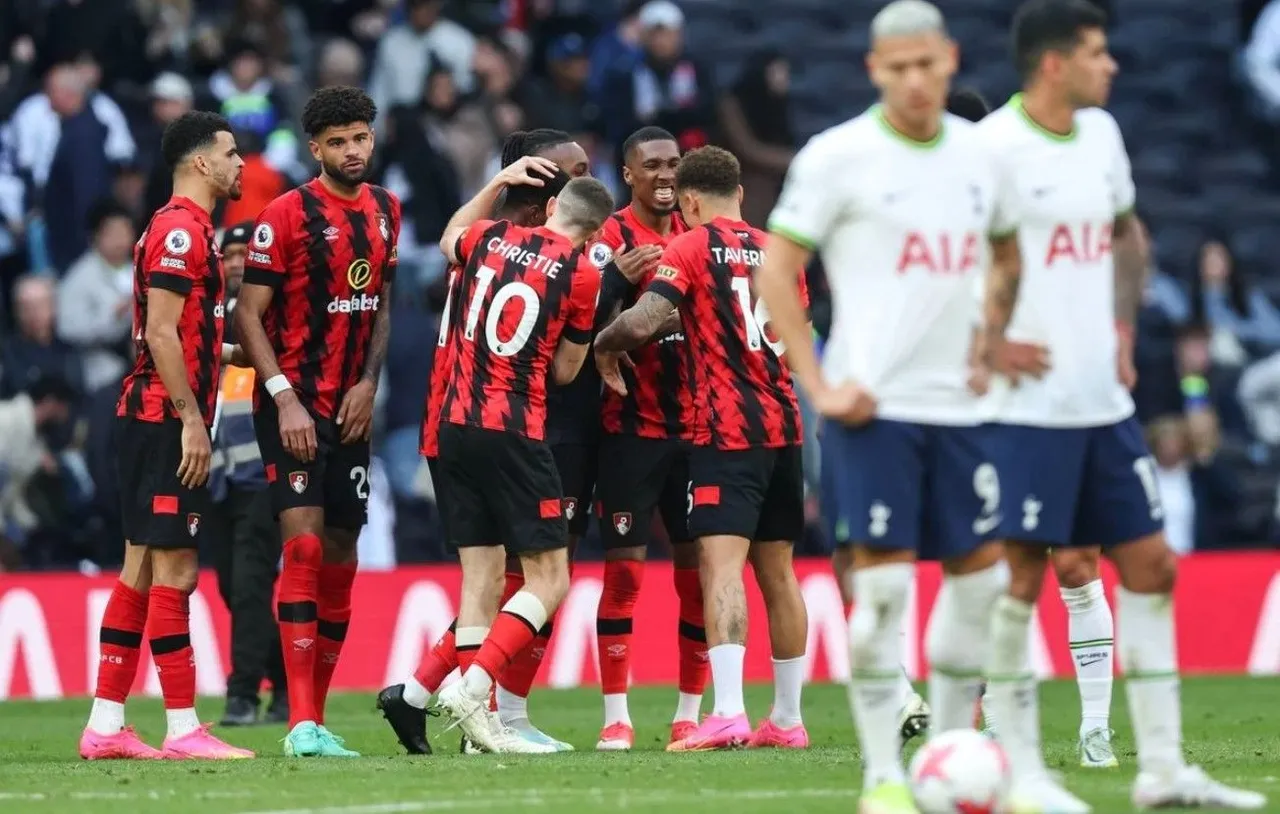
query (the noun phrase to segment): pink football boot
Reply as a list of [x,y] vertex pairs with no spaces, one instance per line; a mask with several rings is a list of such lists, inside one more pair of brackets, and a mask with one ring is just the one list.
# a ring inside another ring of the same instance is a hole
[[162,752],[148,745],[138,737],[133,727],[125,727],[113,735],[101,734],[87,728],[83,732],[79,744],[79,755],[86,760],[131,759],[149,760],[162,758]]
[[708,715],[697,728],[682,740],[668,745],[666,750],[672,752],[717,750],[739,747],[748,743],[752,736],[749,720],[744,713],[733,717],[724,717]]
[[748,748],[765,748],[804,749],[809,746],[809,737],[803,724],[799,724],[793,727],[783,728],[774,723],[771,719],[766,718],[752,735],[747,744]]
[[171,760],[195,759],[214,760],[243,759],[255,757],[252,751],[231,746],[209,733],[210,725],[206,724],[193,731],[177,738],[168,738],[164,741],[163,758]]

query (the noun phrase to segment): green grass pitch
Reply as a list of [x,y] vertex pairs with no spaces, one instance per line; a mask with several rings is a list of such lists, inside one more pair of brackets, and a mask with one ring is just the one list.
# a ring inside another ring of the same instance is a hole
[[[536,691],[530,705],[536,723],[580,748],[578,753],[546,756],[460,756],[456,731],[432,739],[438,754],[420,759],[404,756],[373,704],[373,695],[347,694],[331,699],[328,724],[366,757],[352,760],[285,759],[280,752],[281,727],[218,730],[228,741],[258,750],[257,760],[225,763],[82,762],[74,751],[89,706],[86,701],[0,703],[0,813],[78,812],[109,814],[260,812],[299,814],[395,814],[399,812],[656,812],[721,810],[739,814],[786,812],[851,814],[859,788],[859,758],[844,691],[839,686],[817,685],[806,688],[805,717],[814,745],[806,752],[750,751],[666,755],[667,722],[674,705],[674,689],[644,688],[633,691],[631,709],[637,728],[637,750],[629,754],[598,754],[591,751],[601,722],[598,690]],[[1204,678],[1184,681],[1184,728],[1188,756],[1221,780],[1260,790],[1273,799],[1272,812],[1280,809],[1280,679]],[[1068,786],[1105,813],[1132,810],[1127,798],[1134,771],[1134,751],[1121,680],[1116,686],[1113,722],[1121,770],[1081,770],[1074,753],[1078,706],[1074,683],[1057,681],[1042,687],[1042,714],[1049,765],[1065,774]],[[158,746],[164,728],[160,703],[147,700],[130,703],[130,717],[147,741]],[[771,689],[763,686],[748,689],[748,707],[756,714],[767,712]],[[202,699],[201,713],[214,720],[222,712],[219,699]],[[437,733],[441,722],[429,719]]]

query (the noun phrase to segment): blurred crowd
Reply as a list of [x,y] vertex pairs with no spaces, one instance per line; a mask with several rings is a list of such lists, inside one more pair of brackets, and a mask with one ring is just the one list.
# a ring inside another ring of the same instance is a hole
[[[169,172],[159,157],[159,135],[166,123],[192,108],[218,110],[232,122],[246,158],[244,196],[214,214],[222,228],[250,222],[271,198],[315,172],[297,119],[310,89],[329,84],[362,84],[379,104],[375,180],[402,197],[404,212],[391,348],[379,393],[378,454],[395,511],[395,549],[399,561],[444,558],[431,503],[431,485],[417,456],[417,438],[439,319],[444,261],[434,244],[450,214],[496,170],[503,138],[514,130],[547,127],[568,131],[589,151],[595,173],[627,199],[618,168],[620,143],[636,128],[650,123],[670,130],[685,149],[714,141],[743,159],[747,220],[762,226],[799,140],[790,115],[791,62],[778,50],[747,53],[732,76],[712,68],[687,36],[685,12],[703,0],[468,0],[5,0],[0,10],[0,439],[0,568],[101,567],[120,559],[120,539],[112,441],[118,384],[131,356],[132,248],[149,216],[170,194]],[[1198,274],[1188,279],[1153,268],[1141,320],[1139,410],[1149,426],[1172,539],[1181,550],[1267,543],[1274,538],[1275,478],[1263,485],[1239,483],[1239,468],[1221,462],[1224,447],[1263,469],[1280,446],[1280,309],[1235,267],[1226,240],[1211,240],[1200,249]],[[1280,77],[1280,4],[1272,4],[1245,54]],[[825,331],[824,287],[816,270],[811,279],[816,326]],[[1246,510],[1251,491],[1270,489],[1263,509]],[[850,49],[847,69],[860,72],[860,54]],[[1258,78],[1263,99],[1280,83]]]

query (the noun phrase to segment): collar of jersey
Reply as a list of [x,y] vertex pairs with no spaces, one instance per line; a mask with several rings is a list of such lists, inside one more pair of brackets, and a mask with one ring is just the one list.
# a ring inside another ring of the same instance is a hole
[[174,195],[171,199],[170,203],[191,212],[199,221],[211,223],[211,214],[206,210],[194,201],[184,196]]
[[932,149],[940,144],[945,135],[945,122],[941,120],[938,133],[932,139],[925,141],[917,140],[903,133],[894,127],[884,113],[883,108],[879,103],[872,107],[872,114],[882,127],[889,135],[905,145],[919,149]]
[[1057,133],[1046,128],[1032,118],[1025,108],[1022,93],[1016,93],[1010,98],[1008,105],[1012,106],[1023,121],[1037,133],[1052,141],[1062,143],[1072,141],[1076,137],[1078,130],[1073,121],[1072,130],[1068,134]]

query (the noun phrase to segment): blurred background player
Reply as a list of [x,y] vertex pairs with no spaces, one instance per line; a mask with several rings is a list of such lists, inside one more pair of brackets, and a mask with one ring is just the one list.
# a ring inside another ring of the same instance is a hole
[[[459,302],[448,330],[455,333],[452,373],[442,407],[438,465],[450,544],[458,548],[465,581],[457,627],[489,627],[489,632],[461,680],[438,693],[436,703],[479,748],[492,752],[552,752],[558,748],[495,732],[485,711],[495,681],[545,625],[568,591],[567,531],[559,476],[545,438],[547,380],[566,385],[577,376],[591,340],[601,276],[582,246],[612,212],[613,200],[605,187],[592,178],[570,180],[558,197],[547,201],[547,225],[531,229],[482,218],[493,209],[494,196],[488,187],[456,213],[442,236],[441,248],[450,262],[465,268]],[[505,565],[504,549],[520,556],[525,585],[495,613],[476,600],[499,578]],[[526,177],[533,167],[550,178],[558,169],[548,159],[525,157],[498,176],[504,186],[517,179],[536,186],[544,181]]]
[[[850,693],[865,763],[861,812],[915,812],[899,756],[900,637],[917,558],[941,560],[945,574],[926,635],[932,731],[968,727],[979,680],[990,609],[1008,583],[998,546],[981,541],[987,526],[999,519],[998,482],[979,445],[979,401],[967,390],[968,350],[978,315],[972,288],[988,261],[988,234],[1011,228],[993,168],[970,123],[943,112],[958,53],[937,8],[922,0],[897,0],[872,20],[868,72],[881,93],[881,104],[851,121],[818,135],[798,154],[770,223],[772,237],[756,281],[798,380],[825,419],[823,462],[835,512],[849,523],[853,545],[855,606],[850,625],[852,679]],[[816,250],[822,250],[836,308],[823,370],[819,368],[794,279]],[[1016,262],[1016,242],[1012,252],[996,244],[992,263]]]
[[[600,380],[584,371],[570,385],[548,388],[547,436],[566,494],[565,510],[571,550],[584,529],[594,482],[596,461],[594,451],[584,455],[576,446],[590,443],[591,433],[573,427],[573,418],[596,425]],[[465,629],[459,646],[456,618],[438,642],[424,655],[416,671],[402,683],[385,688],[378,696],[378,705],[404,747],[412,754],[431,753],[425,727],[426,710],[431,697],[456,667],[466,668],[487,633],[487,628]],[[570,178],[590,174],[585,151],[563,131],[542,129],[512,133],[504,144],[502,163],[504,169],[526,156],[537,156],[554,162],[558,171],[541,186],[491,183],[490,190],[496,205],[493,218],[531,227],[545,225],[547,200],[558,195]],[[548,737],[529,722],[526,700],[551,634],[553,619],[503,675],[496,691],[499,719],[518,734],[565,750],[571,746]],[[440,413],[456,344],[449,341],[448,323],[459,301],[457,292],[463,269],[452,265],[446,273],[446,307],[438,339],[438,355],[432,370],[420,447],[436,482]],[[497,608],[518,590],[524,579],[517,559],[509,558],[500,596],[484,602]],[[583,400],[593,405],[585,414],[574,412]],[[466,664],[460,663],[460,654],[468,654]],[[590,387],[579,387],[584,380]]]
[[[792,563],[793,546],[805,526],[801,417],[781,344],[768,339],[765,313],[752,296],[751,273],[762,259],[765,234],[741,220],[741,168],[735,156],[715,146],[686,153],[677,171],[677,187],[684,217],[694,229],[670,242],[637,304],[624,312],[597,339],[597,355],[609,386],[625,391],[616,356],[651,341],[669,322],[672,308],[678,308],[687,339],[686,385],[697,404],[687,497],[690,534],[697,540],[706,595],[708,653],[715,694],[714,711],[692,730],[668,745],[668,751],[698,751],[738,746],[804,748],[810,742],[800,714],[808,615]],[[765,600],[773,659],[775,698],[772,712],[753,733],[745,708],[742,688],[748,613],[742,572],[749,559]],[[807,293],[800,277],[801,295],[807,308]]]
[[256,403],[255,424],[270,491],[284,541],[284,564],[277,604],[288,684],[290,715],[284,750],[287,756],[358,756],[324,725],[325,702],[351,618],[351,591],[357,568],[356,538],[366,522],[373,401],[386,352],[401,213],[399,200],[385,189],[365,182],[375,141],[371,124],[378,111],[369,96],[356,87],[330,86],[311,95],[301,121],[321,170],[318,177],[274,200],[258,217],[235,319],[238,334],[263,386]]
[[[1028,655],[1028,629],[1043,579],[1049,550],[1079,541],[1102,545],[1118,568],[1117,609],[1124,647],[1121,656],[1140,766],[1131,797],[1140,808],[1195,806],[1258,810],[1266,804],[1262,795],[1225,786],[1184,762],[1172,599],[1177,562],[1164,537],[1162,508],[1154,469],[1128,390],[1134,382],[1131,338],[1147,265],[1129,161],[1118,126],[1104,108],[1117,67],[1108,50],[1104,14],[1085,0],[1032,0],[1020,7],[1013,24],[1014,53],[1026,89],[978,126],[1004,177],[1015,179],[1022,264],[995,266],[987,277],[982,356],[998,371],[1017,366],[1017,357],[1052,353],[1052,368],[1038,381],[994,380],[990,397],[998,422],[989,444],[1008,503],[996,530],[1004,545],[1012,576],[1009,594],[997,602],[987,672],[987,703],[1014,771],[1013,804],[1066,812],[1089,812],[1087,804],[1072,800],[1049,779],[1040,748],[1038,703]],[[1072,614],[1073,654],[1098,653],[1110,679],[1110,631],[1091,642],[1076,641],[1079,605],[1106,606],[1100,581],[1064,586],[1064,597]],[[1082,728],[1082,765],[1114,765],[1107,732]],[[1088,711],[1094,686],[1082,682],[1082,698]],[[1096,574],[1096,548],[1082,566]]]
[[[688,456],[693,397],[683,378],[684,335],[676,330],[630,354],[635,367],[625,369],[626,395],[607,389],[601,412],[600,475],[595,493],[606,566],[597,617],[597,640],[605,720],[596,748],[605,751],[630,750],[635,740],[627,702],[635,606],[640,594],[654,511],[659,510],[673,551],[675,584],[679,605],[679,694],[669,742],[676,743],[696,727],[707,677],[706,644],[697,554],[687,531]],[[609,219],[592,251],[595,261],[617,266],[605,276],[616,284],[618,274],[627,279],[615,301],[613,286],[606,289],[603,308],[632,306],[656,268],[664,246],[687,229],[677,210],[675,176],[681,153],[674,136],[659,127],[645,127],[633,133],[623,145],[623,179],[632,192],[632,202]]]
[[[197,548],[210,505],[207,483],[211,453],[210,428],[214,415],[223,350],[224,280],[210,213],[220,199],[239,197],[242,163],[228,121],[214,114],[195,111],[176,119],[163,133],[161,151],[173,174],[173,197],[152,218],[135,250],[133,330],[138,353],[132,371],[125,377],[117,408],[119,440],[118,472],[126,547],[124,566],[105,608],[101,629],[97,686],[89,720],[80,740],[79,753],[84,759],[229,759],[254,757],[252,752],[225,744],[200,723],[195,710],[195,665],[189,630],[189,599],[198,578]],[[145,628],[149,636],[166,710],[167,732],[162,751],[146,745],[125,722],[124,704],[134,682]]]

